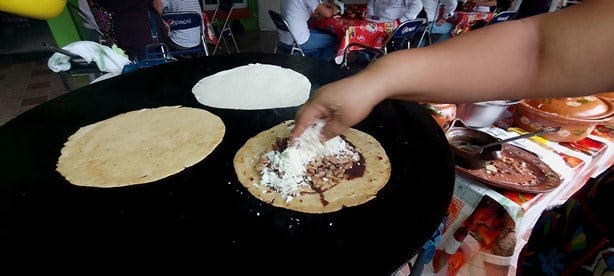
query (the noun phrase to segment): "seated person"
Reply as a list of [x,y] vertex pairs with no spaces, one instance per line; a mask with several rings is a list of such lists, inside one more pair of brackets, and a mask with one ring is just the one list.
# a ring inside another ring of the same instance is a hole
[[[436,37],[432,44],[435,44],[441,42],[451,37],[451,32],[455,25],[447,21],[448,19],[453,17],[458,3],[456,0],[422,0],[424,8],[427,18],[429,27],[431,27],[431,36]],[[442,11],[438,10],[438,4],[444,7]],[[424,46],[426,41],[422,41],[420,47]]]
[[167,39],[168,33],[161,17],[161,5],[160,0],[132,0],[128,1],[106,0],[88,0],[92,13],[101,32],[108,46],[115,44],[120,48],[124,50],[131,60],[140,60],[145,59],[145,49],[148,44],[159,43],[163,42]]
[[470,6],[474,7],[473,8],[473,11],[484,12],[494,12],[494,11],[496,7],[497,1],[493,0],[485,0],[487,1],[481,0],[470,0]]
[[423,10],[423,4],[421,0],[369,0],[367,4],[367,18],[389,22],[396,21],[401,22],[416,19],[417,15]]
[[[331,61],[337,52],[338,44],[337,38],[332,34],[313,29],[309,29],[308,24],[308,20],[313,16],[331,17],[337,14],[338,10],[335,6],[328,3],[321,3],[317,0],[281,0],[280,7],[281,15],[286,19],[289,29],[292,33],[303,50],[306,56],[312,56],[327,61]],[[294,40],[289,32],[279,31],[279,40],[280,42],[279,49],[289,53]]]
[[[369,0],[367,4],[367,18],[369,18],[381,21],[386,21],[390,22],[395,21],[398,23],[409,20],[414,20],[423,9],[423,5],[422,0]],[[393,51],[407,48],[407,45],[409,38],[402,38],[404,39],[391,40],[387,46],[388,51]]]
[[514,0],[469,0],[469,5],[472,6],[474,11],[483,12],[494,12],[496,13],[507,10],[509,9],[513,1]]
[[[484,12],[489,12],[498,13],[503,11],[507,11],[511,7],[513,0],[492,0],[486,1],[474,0],[470,0],[472,4],[476,5],[473,10],[482,12],[479,7],[488,7],[488,10],[483,9]],[[471,26],[471,30],[473,30],[481,28],[488,24],[488,22],[484,20],[477,20],[473,26]],[[480,2],[482,4],[476,4]]]
[[[193,48],[201,44],[201,31],[199,27],[182,30],[173,30],[169,32],[169,37],[165,43],[168,45],[171,50],[183,50]],[[199,0],[162,0],[164,13],[181,12],[196,12],[202,15],[202,9]]]

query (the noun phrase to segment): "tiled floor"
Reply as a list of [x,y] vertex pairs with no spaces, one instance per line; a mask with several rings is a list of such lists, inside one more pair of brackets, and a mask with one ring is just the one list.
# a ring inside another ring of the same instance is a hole
[[[46,42],[54,46],[55,43],[46,22],[42,21],[32,20],[11,26],[0,25],[0,126],[22,113],[53,98],[70,92],[68,88],[75,89],[88,84],[90,79],[86,76],[68,77],[66,86],[60,78],[60,74],[52,72],[47,66],[47,60],[51,53],[42,52],[41,43]],[[248,31],[235,34],[240,52],[273,52],[277,31]],[[227,53],[223,49],[217,53]]]
[[46,64],[46,60],[39,60],[30,62],[0,65],[0,125],[20,114],[37,105],[67,92],[59,76],[48,69]]

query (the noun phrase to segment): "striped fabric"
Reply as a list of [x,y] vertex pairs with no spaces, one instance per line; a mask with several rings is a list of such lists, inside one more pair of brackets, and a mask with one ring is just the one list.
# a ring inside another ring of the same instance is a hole
[[[193,29],[179,30],[175,30],[171,31],[170,35],[170,39],[176,44],[183,47],[188,48],[197,47],[200,43],[200,32],[199,28],[191,28]],[[168,0],[164,2],[164,12],[180,12],[193,11],[202,14],[202,9],[200,5],[198,0]]]

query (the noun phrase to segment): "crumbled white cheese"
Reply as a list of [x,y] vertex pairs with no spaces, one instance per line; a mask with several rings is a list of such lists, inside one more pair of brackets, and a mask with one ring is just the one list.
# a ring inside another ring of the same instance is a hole
[[265,154],[271,164],[261,171],[261,179],[260,184],[270,187],[282,195],[286,201],[290,201],[293,197],[297,196],[301,188],[309,185],[306,178],[306,168],[307,164],[319,156],[338,156],[340,155],[351,156],[352,160],[358,161],[360,157],[342,138],[338,136],[330,139],[323,143],[320,139],[320,133],[326,121],[320,120],[311,127],[305,130],[303,134],[296,140],[294,145],[287,147],[283,152],[279,152],[272,150]]
[[494,165],[490,164],[485,167],[487,173],[497,173],[498,170],[497,169]]

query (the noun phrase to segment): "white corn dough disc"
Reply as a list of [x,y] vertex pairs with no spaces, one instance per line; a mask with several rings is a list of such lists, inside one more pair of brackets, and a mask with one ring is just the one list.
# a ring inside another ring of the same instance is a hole
[[302,74],[290,69],[275,65],[256,63],[237,67],[217,73],[202,79],[193,87],[192,91],[198,101],[204,105],[218,108],[252,110],[291,107],[301,105],[307,101],[311,88],[311,82]]

